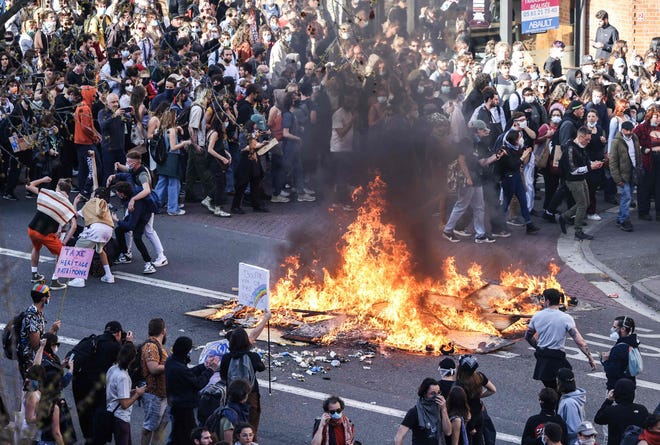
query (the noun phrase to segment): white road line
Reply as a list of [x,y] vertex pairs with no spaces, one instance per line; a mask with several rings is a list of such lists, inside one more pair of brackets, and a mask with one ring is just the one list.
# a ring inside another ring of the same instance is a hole
[[[639,347],[640,349],[641,355],[652,357],[660,357],[660,348],[641,343]],[[592,333],[586,333],[587,336],[593,337],[604,340],[610,341],[610,343],[602,343],[596,342],[586,339],[587,343],[608,348],[611,348],[614,344],[609,337],[600,334]],[[642,352],[645,350],[650,350],[653,352]]]
[[[353,408],[402,419],[406,414],[406,412],[398,409],[375,405],[374,404],[352,399],[344,398],[345,404]],[[271,386],[274,390],[302,397],[318,400],[324,400],[332,394],[314,391],[304,388],[297,387],[275,382],[271,382]],[[519,444],[521,441],[521,437],[498,432],[497,439],[506,442]],[[80,340],[67,337],[58,337],[60,342],[68,345],[75,346]],[[268,387],[268,380],[258,379],[260,385],[263,389]],[[0,329],[4,330],[6,324],[0,322]]]
[[[637,387],[642,387],[658,391],[660,391],[660,384],[643,380],[636,379],[636,383]],[[587,374],[592,377],[603,379],[607,379],[607,378],[604,372],[596,372]]]
[[[14,250],[4,248],[0,248],[0,254],[7,256],[15,257],[17,258],[31,260],[31,254],[25,252]],[[40,258],[40,262],[54,262],[54,257],[52,257],[41,255]]]

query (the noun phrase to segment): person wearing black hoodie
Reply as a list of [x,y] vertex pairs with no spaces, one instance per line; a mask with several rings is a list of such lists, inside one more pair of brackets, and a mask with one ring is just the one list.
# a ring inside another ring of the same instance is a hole
[[625,316],[616,317],[611,328],[610,337],[616,339],[616,343],[609,351],[601,354],[601,360],[607,379],[606,387],[608,391],[613,389],[619,379],[626,378],[636,382],[635,377],[630,375],[628,367],[629,347],[638,348],[640,343],[635,332],[635,322],[632,318]]
[[645,420],[649,414],[647,408],[640,404],[633,403],[635,396],[635,383],[629,379],[624,378],[618,380],[613,390],[610,390],[607,397],[596,414],[594,420],[596,424],[608,426],[608,440],[607,445],[619,445],[625,430],[628,426],[633,425],[643,427]]
[[561,426],[562,432],[562,437],[561,441],[563,445],[568,445],[568,436],[566,422],[556,413],[556,409],[559,398],[558,393],[552,388],[545,387],[538,394],[541,409],[540,413],[532,416],[527,419],[522,436],[522,440],[521,445],[542,445],[542,438],[544,430],[544,426],[549,422],[555,423]]
[[189,369],[188,365],[191,361],[189,354],[193,347],[192,339],[184,336],[176,339],[172,349],[172,354],[165,363],[165,373],[167,393],[167,397],[172,419],[172,427],[168,444],[183,444],[190,443],[190,432],[197,426],[194,411],[199,403],[199,391],[207,385],[211,377],[218,367],[219,357],[209,357],[205,363]]

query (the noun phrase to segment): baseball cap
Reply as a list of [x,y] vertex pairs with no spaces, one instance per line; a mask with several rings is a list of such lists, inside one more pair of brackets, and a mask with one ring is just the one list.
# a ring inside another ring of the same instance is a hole
[[568,108],[569,110],[574,111],[580,109],[584,107],[584,105],[581,101],[577,100],[574,100],[570,102]]
[[50,294],[50,288],[46,284],[40,283],[38,283],[33,286],[32,291],[33,293],[46,294]]
[[113,334],[123,331],[122,326],[118,321],[109,321],[105,326],[104,331]]
[[256,113],[252,115],[250,119],[255,123],[257,128],[262,131],[266,131],[267,127],[265,119],[261,114]]
[[470,127],[475,130],[486,130],[490,131],[490,129],[486,123],[484,121],[480,120],[475,120],[470,123]]
[[578,426],[577,432],[583,435],[587,436],[596,435],[597,433],[592,423],[593,422],[585,421]]
[[557,371],[557,379],[564,382],[571,382],[575,380],[574,374],[573,373],[571,369],[566,368],[562,368]]

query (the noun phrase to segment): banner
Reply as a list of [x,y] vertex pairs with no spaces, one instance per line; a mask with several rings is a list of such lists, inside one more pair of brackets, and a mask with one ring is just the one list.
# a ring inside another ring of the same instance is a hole
[[243,305],[257,308],[266,311],[270,310],[269,301],[270,292],[269,289],[269,270],[244,263],[239,263],[239,295],[238,303]]
[[540,33],[559,28],[559,0],[521,0],[521,19],[522,27],[521,32],[524,34],[531,34]]
[[94,249],[88,248],[79,248],[66,246],[62,248],[56,265],[55,274],[58,278],[78,278],[87,279],[94,253]]

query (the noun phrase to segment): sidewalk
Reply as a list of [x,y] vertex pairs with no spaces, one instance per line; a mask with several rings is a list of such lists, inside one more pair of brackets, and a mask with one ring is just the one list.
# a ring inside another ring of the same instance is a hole
[[645,221],[637,219],[637,212],[631,208],[631,218],[634,228],[634,232],[624,232],[615,225],[618,207],[611,207],[605,211],[601,211],[599,215],[603,218],[600,222],[589,221],[585,231],[595,236],[595,240],[580,243],[584,258],[612,280],[631,293],[634,298],[660,312],[660,263],[659,259],[660,233],[660,221]]

